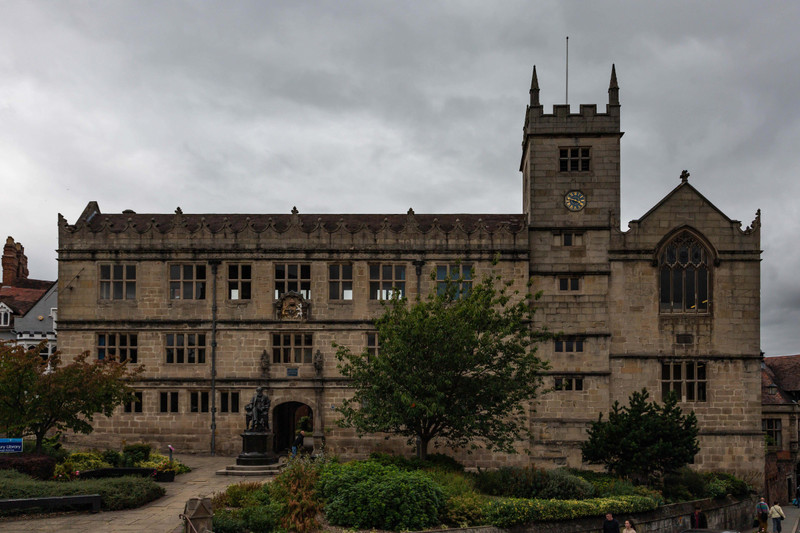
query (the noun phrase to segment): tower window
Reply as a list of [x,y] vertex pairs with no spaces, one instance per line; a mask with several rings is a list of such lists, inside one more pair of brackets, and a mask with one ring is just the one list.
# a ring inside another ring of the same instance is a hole
[[590,147],[573,147],[571,148],[561,148],[559,151],[559,170],[562,172],[586,172],[590,170]]
[[710,272],[710,254],[694,235],[687,231],[683,231],[666,245],[659,258],[660,294],[660,312],[665,313],[708,313],[709,309],[711,279]]
[[560,291],[576,291],[580,290],[580,277],[559,277],[558,280],[558,286]]
[[688,362],[662,362],[661,382],[662,388],[662,402],[670,392],[674,392],[680,401],[691,402],[707,402],[707,362],[686,361]]

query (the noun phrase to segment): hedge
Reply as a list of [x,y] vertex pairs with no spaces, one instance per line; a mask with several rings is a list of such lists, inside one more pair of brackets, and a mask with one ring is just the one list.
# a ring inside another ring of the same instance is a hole
[[613,498],[598,498],[583,500],[552,500],[509,498],[501,498],[491,501],[485,509],[485,518],[487,522],[497,527],[505,528],[535,522],[544,522],[568,520],[599,516],[609,512],[621,515],[652,510],[657,508],[657,503],[650,498],[641,496],[620,496]]

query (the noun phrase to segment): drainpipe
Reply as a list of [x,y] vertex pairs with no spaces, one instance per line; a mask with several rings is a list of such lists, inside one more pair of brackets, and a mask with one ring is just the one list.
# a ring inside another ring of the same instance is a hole
[[421,279],[424,265],[425,261],[421,259],[412,261],[412,264],[415,266],[416,280],[417,298],[420,299],[422,298],[421,289]]
[[216,340],[217,318],[217,276],[219,261],[213,259],[210,263],[212,274],[212,309],[211,342],[211,431],[210,452],[213,457],[215,454],[216,418],[216,352],[217,344]]

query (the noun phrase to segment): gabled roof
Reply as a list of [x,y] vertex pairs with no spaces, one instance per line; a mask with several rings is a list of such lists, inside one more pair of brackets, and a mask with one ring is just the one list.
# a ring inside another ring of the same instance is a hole
[[764,366],[770,371],[776,385],[783,390],[791,392],[800,392],[800,355],[790,355],[786,356],[764,357]]
[[0,302],[4,303],[18,315],[24,315],[41,299],[56,282],[30,279],[21,279],[15,281],[13,284],[0,286]]
[[676,194],[686,188],[697,196],[725,219],[729,223],[740,223],[740,221],[735,221],[731,219],[711,202],[688,182],[688,172],[687,175],[687,179],[682,181],[680,184],[671,191],[648,211],[638,219],[631,221],[631,223],[640,223],[666,203]]

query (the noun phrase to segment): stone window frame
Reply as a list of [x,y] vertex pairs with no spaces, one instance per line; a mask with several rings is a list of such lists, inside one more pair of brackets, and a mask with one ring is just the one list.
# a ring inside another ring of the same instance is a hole
[[463,263],[458,262],[454,263],[441,263],[436,265],[435,270],[435,278],[437,289],[437,295],[443,295],[448,281],[453,281],[460,284],[459,291],[455,296],[457,299],[468,294],[472,287],[474,268],[473,263]]
[[584,381],[582,377],[572,376],[555,376],[554,381],[553,390],[558,391],[569,391],[578,392],[584,390]]
[[671,391],[677,393],[678,401],[685,402],[704,403],[708,401],[708,361],[661,361],[661,398],[663,402]]
[[368,355],[368,359],[376,357],[380,352],[379,335],[377,331],[365,332],[365,338],[366,346],[365,351]]
[[123,406],[123,413],[143,413],[143,391],[133,391],[134,399],[124,403]]
[[583,284],[583,280],[582,276],[570,275],[566,276],[562,275],[556,278],[557,286],[559,292],[576,292],[580,291]]
[[165,363],[170,365],[177,364],[206,364],[207,338],[206,333],[178,331],[176,332],[168,332],[164,334],[165,358]]
[[251,263],[227,263],[227,296],[228,300],[233,301],[252,300],[253,266]]
[[103,360],[108,356],[119,362],[127,362],[134,364],[138,364],[138,333],[134,332],[97,332],[95,339],[95,347],[98,360]]
[[313,333],[293,331],[272,332],[272,362],[275,364],[313,364]]
[[353,300],[353,281],[354,265],[350,262],[342,263],[328,263],[328,288],[329,286],[328,296],[329,300],[343,302]]
[[688,227],[682,227],[666,236],[659,245],[654,256],[653,264],[657,267],[657,280],[659,299],[659,313],[663,315],[709,315],[712,311],[713,270],[719,263],[716,252],[707,240],[698,232]]
[[571,248],[578,248],[585,245],[585,232],[579,231],[562,231],[554,234],[554,245],[558,247]]
[[311,297],[311,263],[282,262],[273,262],[274,284],[274,296],[275,300],[279,300],[281,296],[289,292],[295,292],[300,294],[304,299],[309,300]]
[[781,418],[762,418],[762,430],[766,436],[773,441],[767,444],[769,448],[782,448],[782,422]]
[[180,396],[178,391],[161,391],[159,394],[159,412],[163,414],[179,413],[180,401],[179,403]]
[[560,173],[582,173],[591,172],[592,167],[591,146],[560,146],[558,150],[558,168]]
[[398,263],[386,262],[388,263],[370,263],[368,267],[369,269],[369,300],[390,300],[396,292],[400,297],[404,297],[406,293],[405,286],[407,279],[406,270],[406,264]]
[[210,412],[210,392],[207,390],[191,390],[189,393],[190,400],[189,405],[189,413],[206,413]]
[[584,352],[584,344],[585,340],[583,336],[561,336],[554,339],[554,353],[580,353]]
[[232,390],[220,391],[220,413],[240,413],[240,392]]
[[169,299],[173,301],[180,301],[205,300],[207,292],[208,269],[206,263],[178,262],[168,263],[168,287]]
[[98,281],[99,299],[105,301],[128,301],[136,299],[136,292],[137,265],[134,263],[100,262],[98,265]]

